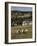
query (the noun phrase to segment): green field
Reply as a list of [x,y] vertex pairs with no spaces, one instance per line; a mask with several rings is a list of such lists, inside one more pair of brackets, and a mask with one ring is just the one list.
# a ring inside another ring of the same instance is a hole
[[[26,39],[24,38],[28,39],[26,38],[32,38],[32,25],[29,25],[25,26],[17,26],[11,27],[11,39]],[[15,29],[16,32],[17,30],[18,29],[28,29],[28,31],[27,32],[19,33],[13,33]]]

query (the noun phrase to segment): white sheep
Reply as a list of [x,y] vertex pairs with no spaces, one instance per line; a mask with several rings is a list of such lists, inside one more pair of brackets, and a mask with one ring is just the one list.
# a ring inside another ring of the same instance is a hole
[[23,25],[27,25],[26,21],[23,21],[22,25],[25,26]]
[[25,32],[28,32],[28,29],[25,29]]

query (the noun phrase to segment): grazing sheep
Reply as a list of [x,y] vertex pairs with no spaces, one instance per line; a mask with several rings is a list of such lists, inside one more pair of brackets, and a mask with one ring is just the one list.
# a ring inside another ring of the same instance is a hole
[[25,32],[28,32],[28,29],[25,29]]
[[19,29],[17,29],[16,33],[19,33]]
[[20,32],[23,33],[23,29],[21,29]]
[[23,25],[27,25],[26,21],[23,21],[22,25],[25,26]]
[[17,29],[15,33],[18,33],[16,34],[20,33],[20,29]]

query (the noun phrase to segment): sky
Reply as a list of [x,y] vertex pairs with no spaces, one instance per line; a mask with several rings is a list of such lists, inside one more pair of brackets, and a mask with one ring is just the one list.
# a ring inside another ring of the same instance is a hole
[[32,11],[32,7],[20,7],[12,6],[11,9],[13,11],[19,11],[30,12]]

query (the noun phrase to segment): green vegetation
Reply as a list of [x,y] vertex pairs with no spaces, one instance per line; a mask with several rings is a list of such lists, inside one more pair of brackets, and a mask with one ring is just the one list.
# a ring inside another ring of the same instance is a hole
[[[18,33],[14,33],[14,35],[11,31],[11,39],[21,39],[28,38],[32,38],[32,26],[28,25],[30,26],[26,25],[28,26],[16,26],[11,28],[13,29],[14,27],[14,30],[18,31],[15,29],[21,29],[19,28],[24,29],[28,29],[28,32]],[[12,31],[13,31],[13,30],[12,29]]]
[[[11,17],[11,39],[26,39],[24,38],[28,39],[26,38],[32,38],[32,23],[31,25],[28,23],[32,21],[32,13],[31,12],[29,13],[23,12],[25,13],[21,12],[13,12],[12,10]],[[25,25],[22,25],[24,21],[27,21],[23,24]],[[19,30],[19,32],[17,34],[16,32]],[[24,24],[27,23],[27,25]],[[28,31],[26,31],[27,28]],[[23,30],[23,32],[20,31]]]

